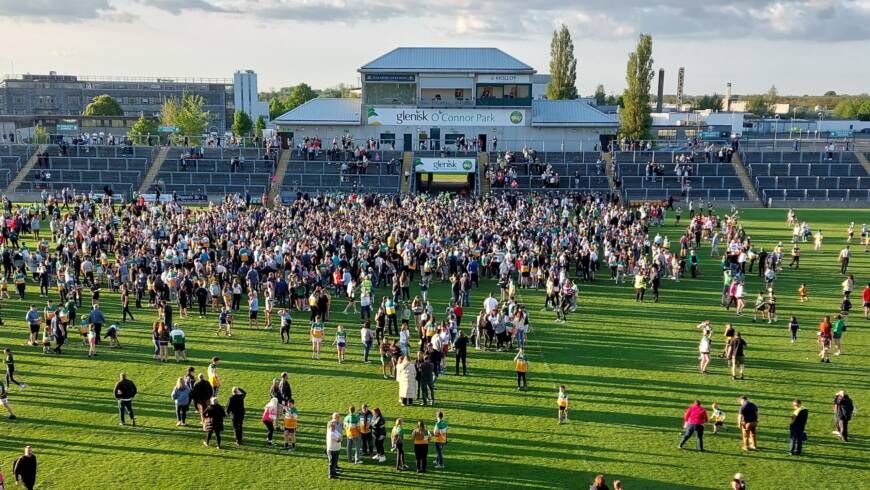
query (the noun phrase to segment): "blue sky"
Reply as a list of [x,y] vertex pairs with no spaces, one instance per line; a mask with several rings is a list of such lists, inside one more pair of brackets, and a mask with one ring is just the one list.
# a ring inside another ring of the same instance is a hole
[[735,93],[764,92],[774,83],[782,94],[870,92],[870,0],[722,0],[717,2],[609,0],[203,0],[0,0],[0,72],[42,73],[52,70],[65,74],[153,76],[230,77],[236,69],[251,68],[259,72],[261,89],[307,82],[317,87],[356,82],[356,68],[396,46],[489,46],[501,48],[544,73],[548,71],[550,35],[561,21],[568,25],[575,39],[580,94],[589,95],[600,82],[610,93],[624,88],[625,60],[639,32],[653,34],[655,67],[666,69],[666,92],[675,93],[677,67],[685,66],[687,94],[722,93],[726,82],[733,82]]

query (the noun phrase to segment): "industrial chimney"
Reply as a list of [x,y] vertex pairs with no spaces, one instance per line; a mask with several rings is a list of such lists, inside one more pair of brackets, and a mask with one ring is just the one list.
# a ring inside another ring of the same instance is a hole
[[731,82],[727,82],[725,92],[725,106],[724,108],[726,112],[731,112],[732,90],[732,86]]
[[656,112],[661,114],[663,107],[663,101],[664,79],[664,69],[660,69],[658,75],[658,86],[656,108]]

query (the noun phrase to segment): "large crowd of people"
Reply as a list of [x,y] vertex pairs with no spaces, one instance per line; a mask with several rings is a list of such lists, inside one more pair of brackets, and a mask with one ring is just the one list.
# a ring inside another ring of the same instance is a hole
[[[186,361],[184,323],[190,316],[214,317],[218,335],[233,336],[234,315],[245,314],[249,328],[270,329],[280,325],[282,342],[293,324],[307,324],[314,360],[319,359],[325,338],[332,338],[338,363],[346,362],[344,347],[358,337],[366,364],[372,351],[381,360],[380,376],[397,381],[398,403],[436,405],[439,377],[449,373],[448,356],[455,357],[454,375],[467,374],[468,348],[511,353],[503,358],[515,366],[518,391],[529,387],[529,364],[525,352],[534,330],[518,290],[541,290],[556,322],[565,322],[581,303],[580,285],[603,277],[621,285],[630,277],[639,303],[660,301],[664,282],[700,274],[698,257],[703,242],[720,258],[723,277],[722,306],[743,311],[746,278],[756,262],[767,286],[755,308],[770,322],[777,322],[774,284],[788,249],[781,243],[769,253],[757,248],[735,212],[720,216],[711,209],[691,209],[684,233],[675,244],[655,229],[664,224],[668,204],[648,204],[631,210],[596,194],[522,195],[506,194],[481,198],[448,196],[300,195],[291,205],[265,209],[233,194],[205,208],[189,208],[175,202],[147,202],[142,199],[122,204],[81,198],[47,196],[42,203],[14,207],[4,199],[1,295],[9,298],[6,281],[13,281],[20,300],[30,284],[37,284],[45,305],[33,304],[26,316],[30,344],[61,356],[70,335],[80,334],[92,359],[106,339],[111,349],[120,347],[118,324],[148,308],[155,312],[152,334],[155,360],[165,362],[171,345],[178,362]],[[199,416],[207,445],[221,446],[225,418],[230,417],[236,444],[242,444],[246,390],[236,386],[225,392],[217,356],[200,375],[193,366],[170,387],[179,427],[186,425],[190,406]],[[344,418],[335,413],[325,429],[329,478],[337,478],[340,447],[345,443],[349,463],[361,464],[363,455],[385,463],[386,421],[380,406],[351,408]],[[417,472],[427,472],[428,444],[435,443],[437,469],[443,468],[448,425],[440,411],[430,431],[422,419],[405,427],[397,418],[388,441],[396,453],[396,469],[406,469],[403,447],[406,433],[414,445]],[[305,401],[293,398],[287,372],[274,380],[261,418],[268,444],[274,444],[274,430],[283,428],[284,449],[296,448],[298,409]],[[728,360],[732,380],[743,379],[747,341],[731,327],[722,356]],[[114,389],[121,424],[136,424],[133,405],[138,389],[124,372]],[[695,433],[701,450],[706,413],[698,401],[686,414],[684,442]],[[449,283],[448,309],[436,309],[429,292],[435,282]],[[99,305],[103,287],[120,296],[121,311],[106,314]],[[334,320],[335,312],[344,305],[344,313],[359,314],[359,336]],[[710,361],[712,326],[706,321],[700,349],[704,374]],[[469,294],[483,282],[496,285],[481,305],[473,305]],[[558,423],[567,422],[568,392],[562,385],[557,397]],[[841,328],[830,328],[839,353],[849,305],[838,312]],[[7,386],[16,382],[11,351],[7,351]],[[746,450],[755,447],[755,428],[744,437]],[[847,301],[855,282],[849,275],[842,288]],[[740,428],[751,423],[751,410],[741,410]],[[865,316],[870,314],[870,284],[864,292]],[[29,248],[20,242],[23,233],[37,237]],[[792,454],[801,454],[800,441],[792,444]],[[310,141],[300,151],[319,151]],[[411,284],[419,285],[419,295],[411,295]],[[2,402],[12,415],[3,387]],[[846,423],[837,434],[847,439]]]

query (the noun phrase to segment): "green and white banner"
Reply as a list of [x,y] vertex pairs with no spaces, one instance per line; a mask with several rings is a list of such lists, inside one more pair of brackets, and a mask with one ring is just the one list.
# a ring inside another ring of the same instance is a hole
[[527,111],[510,109],[489,109],[485,108],[471,109],[411,109],[380,107],[367,107],[367,125],[397,126],[517,126],[524,125],[527,119]]
[[475,172],[477,165],[476,159],[472,158],[415,158],[414,163],[414,168],[416,173],[445,173],[450,174],[471,173]]

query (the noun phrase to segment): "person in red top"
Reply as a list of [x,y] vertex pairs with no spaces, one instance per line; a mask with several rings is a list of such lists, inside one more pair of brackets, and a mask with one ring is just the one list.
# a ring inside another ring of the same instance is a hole
[[704,425],[708,420],[708,414],[701,404],[700,400],[695,400],[691,406],[686,411],[684,415],[684,427],[685,431],[681,440],[677,448],[682,449],[684,445],[693,433],[696,434],[697,442],[697,451],[704,452],[703,439]]
[[819,356],[821,358],[821,362],[826,363],[830,363],[830,358],[829,353],[831,344],[832,332],[832,327],[830,319],[830,316],[825,316],[819,326],[818,342],[820,343],[821,349]]
[[863,303],[864,309],[865,319],[870,320],[870,284],[869,282],[863,291]]

